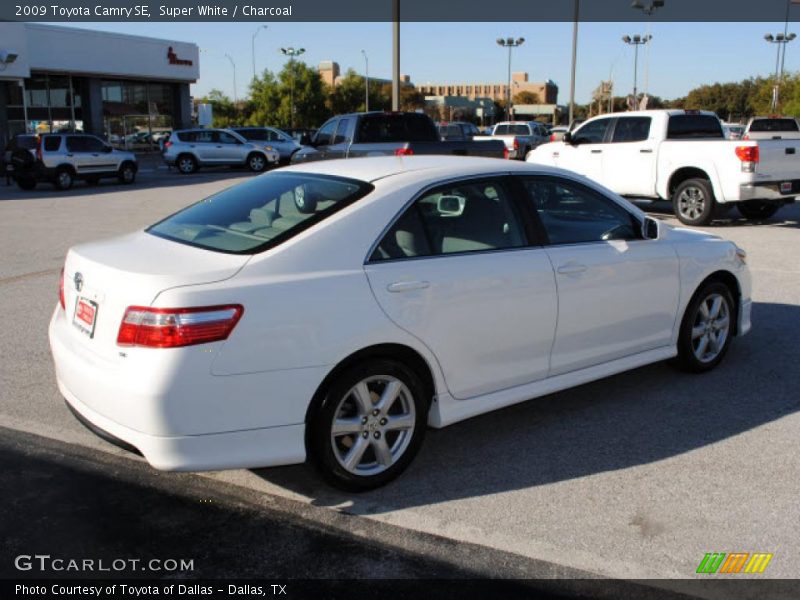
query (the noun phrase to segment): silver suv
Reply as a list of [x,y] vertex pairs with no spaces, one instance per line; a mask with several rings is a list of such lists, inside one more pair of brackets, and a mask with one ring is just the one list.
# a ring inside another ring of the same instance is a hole
[[38,137],[34,155],[29,152],[16,152],[12,154],[13,176],[19,187],[26,190],[34,189],[38,182],[49,182],[54,184],[57,189],[64,190],[70,189],[76,179],[84,180],[90,184],[95,184],[102,178],[116,178],[122,183],[129,184],[135,181],[138,166],[136,157],[133,153],[116,150],[95,135],[66,133],[68,134],[43,134]]
[[271,165],[277,164],[280,157],[278,152],[273,147],[249,142],[239,134],[227,129],[194,129],[190,130],[174,131],[163,145],[162,156],[167,165],[176,167],[180,173],[189,174],[204,166],[245,166],[255,172],[261,172]]

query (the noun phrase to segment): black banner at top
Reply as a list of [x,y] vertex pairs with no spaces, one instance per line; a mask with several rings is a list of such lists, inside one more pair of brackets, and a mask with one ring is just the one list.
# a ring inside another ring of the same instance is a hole
[[505,0],[493,3],[486,0],[210,0],[206,2],[198,0],[4,0],[0,4],[0,21],[53,22],[152,22],[243,21],[272,22],[371,22],[394,21],[394,2],[399,3],[400,21],[413,22],[515,22],[554,22],[575,20],[576,8],[579,22],[633,22],[650,20],[658,22],[735,22],[783,22],[787,17],[794,22],[800,15],[800,0],[654,0],[521,0]]

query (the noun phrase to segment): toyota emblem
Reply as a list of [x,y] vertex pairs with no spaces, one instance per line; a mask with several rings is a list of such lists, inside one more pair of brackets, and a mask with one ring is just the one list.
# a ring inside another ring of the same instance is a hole
[[82,274],[80,272],[76,272],[73,279],[75,288],[79,293],[82,289],[83,285],[84,282]]

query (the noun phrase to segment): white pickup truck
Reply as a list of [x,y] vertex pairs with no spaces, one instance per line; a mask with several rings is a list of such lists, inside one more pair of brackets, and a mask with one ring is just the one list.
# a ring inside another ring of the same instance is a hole
[[509,159],[515,159],[524,160],[529,151],[544,143],[549,142],[549,134],[547,128],[542,124],[535,121],[509,121],[496,124],[488,136],[474,136],[472,141],[492,140],[490,139],[500,140],[504,142],[509,153]]
[[750,141],[725,139],[720,121],[713,112],[677,110],[652,110],[608,114],[589,119],[562,141],[539,146],[528,155],[528,162],[557,166],[578,172],[619,194],[627,197],[671,200],[678,220],[687,225],[706,225],[734,205],[746,219],[770,218],[783,204],[792,202],[800,193],[800,140],[768,140]]

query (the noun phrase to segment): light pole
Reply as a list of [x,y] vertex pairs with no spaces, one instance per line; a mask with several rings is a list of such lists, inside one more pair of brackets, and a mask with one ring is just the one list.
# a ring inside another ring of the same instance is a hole
[[650,34],[643,36],[637,34],[633,36],[623,36],[622,41],[629,45],[633,45],[635,50],[634,71],[633,94],[634,105],[635,107],[638,101],[637,93],[638,61],[638,50],[640,45],[646,44],[653,38]]
[[289,57],[290,71],[290,127],[294,129],[294,115],[295,111],[294,100],[294,82],[295,76],[294,61],[295,57],[302,55],[305,51],[304,47],[296,49],[292,47],[280,49],[281,53]]
[[569,124],[571,124],[574,118],[575,93],[576,71],[578,33],[579,11],[579,0],[575,0],[574,11],[572,50],[571,77],[570,84],[569,117]]
[[777,51],[775,73],[775,83],[773,87],[773,92],[771,104],[771,113],[776,113],[779,101],[779,90],[783,75],[783,66],[782,54],[785,58],[785,46],[797,37],[794,33],[779,33],[775,35],[767,34],[763,38],[769,43],[777,44]]
[[233,86],[234,106],[238,103],[237,93],[236,72],[236,66],[231,56],[227,52],[224,56],[228,59],[232,66],[233,80]]
[[369,74],[368,57],[366,52],[362,48],[361,53],[363,54],[365,61],[365,112],[369,112]]
[[[665,4],[665,0],[651,0],[647,1],[639,0],[633,0],[631,7],[640,10],[649,17],[653,15],[658,8],[662,8]],[[644,76],[644,95],[647,96],[649,88],[649,69],[650,47],[648,45],[645,57]],[[647,30],[647,34],[650,35],[650,24],[648,21]]]
[[268,29],[268,25],[260,25],[255,31],[252,35],[251,42],[252,57],[253,79],[254,81],[257,77],[256,69],[255,46],[255,41],[258,34],[262,29]]
[[506,115],[506,119],[510,121],[511,119],[511,52],[513,48],[520,46],[525,42],[524,38],[520,37],[516,39],[510,37],[506,38],[497,38],[496,42],[499,46],[508,48],[508,79],[507,92]]

